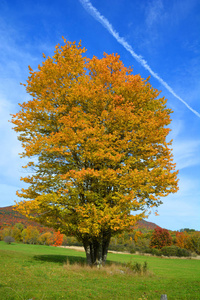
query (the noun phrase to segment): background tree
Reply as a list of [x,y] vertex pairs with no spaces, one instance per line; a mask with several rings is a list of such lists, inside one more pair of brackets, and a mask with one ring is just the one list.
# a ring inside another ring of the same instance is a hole
[[172,244],[172,238],[168,230],[158,227],[156,228],[155,228],[152,234],[150,241],[150,246],[151,248],[155,248],[160,249],[166,246],[171,246]]
[[119,55],[105,55],[101,60],[95,57],[89,59],[84,56],[86,51],[81,45],[64,41],[64,46],[57,45],[53,58],[43,56],[45,60],[35,72],[29,67],[30,75],[25,85],[27,91],[32,98],[27,102],[20,104],[21,110],[11,118],[24,150],[21,157],[28,157],[31,161],[24,167],[32,167],[35,173],[21,179],[30,186],[18,192],[18,196],[24,198],[17,206],[18,211],[32,219],[47,226],[53,227],[62,233],[75,235],[84,245],[88,264],[97,264],[105,262],[111,236],[126,229],[130,229],[138,219],[144,218],[147,209],[161,204],[160,198],[177,191],[177,173],[172,161],[171,142],[166,142],[166,137],[169,132],[170,116],[171,110],[166,108],[166,98],[158,98],[159,92],[151,86],[148,80],[144,80],[138,75],[133,75],[131,68],[126,68],[119,59]]
[[46,233],[41,234],[38,239],[38,242],[43,245],[52,245],[53,243],[53,234],[49,232],[44,232]]
[[14,238],[10,236],[6,236],[4,239],[4,241],[8,244],[12,244],[10,243],[15,242],[15,239]]
[[33,244],[37,244],[39,236],[39,232],[36,227],[30,226],[27,227],[27,228],[22,231],[22,235],[23,243]]
[[177,232],[176,235],[176,245],[181,248],[186,248],[187,242],[189,238],[189,234],[186,232],[180,231],[182,232]]
[[12,237],[16,240],[14,241],[18,242],[22,241],[22,233],[21,235],[22,231],[20,229],[14,226],[12,229]]

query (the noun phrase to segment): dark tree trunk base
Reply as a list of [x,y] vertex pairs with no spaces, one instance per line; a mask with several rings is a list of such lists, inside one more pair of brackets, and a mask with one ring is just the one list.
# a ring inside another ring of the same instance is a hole
[[103,235],[99,238],[90,240],[84,239],[83,243],[86,254],[87,264],[91,266],[101,266],[105,265],[105,264],[107,257],[108,248],[110,241],[111,236],[110,235],[101,234]]

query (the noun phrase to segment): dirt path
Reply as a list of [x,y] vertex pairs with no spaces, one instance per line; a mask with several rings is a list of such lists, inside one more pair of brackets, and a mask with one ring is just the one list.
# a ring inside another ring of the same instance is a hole
[[[60,246],[58,247],[72,249],[77,251],[84,252],[84,250],[85,252],[84,247],[78,246]],[[110,250],[107,252],[111,253],[126,254],[131,254],[128,252],[119,252]],[[134,254],[138,254],[140,253],[136,253]]]
[[[161,256],[161,258],[176,259],[193,259],[200,260],[200,256],[192,257],[180,257],[172,256],[174,257]],[[72,249],[77,251],[84,252],[84,247],[78,246],[60,246],[58,247]],[[109,250],[108,252],[110,253],[125,254],[131,254],[127,252],[122,252],[114,251]],[[137,252],[133,254],[132,255],[136,254],[134,255],[152,256],[153,256],[153,255],[146,253],[148,254],[142,254],[138,252]]]

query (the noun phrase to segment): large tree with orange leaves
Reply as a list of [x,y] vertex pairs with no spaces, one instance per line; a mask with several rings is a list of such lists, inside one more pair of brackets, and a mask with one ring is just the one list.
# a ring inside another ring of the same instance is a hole
[[64,46],[56,46],[54,57],[47,57],[35,72],[29,67],[30,75],[25,86],[31,97],[30,101],[20,104],[21,109],[17,114],[12,116],[12,122],[24,149],[21,157],[28,157],[29,161],[26,167],[31,167],[34,171],[31,175],[21,179],[29,184],[28,188],[17,192],[18,196],[25,199],[16,204],[18,211],[30,218],[47,226],[53,227],[63,233],[75,235],[83,244],[86,252],[87,261],[90,265],[105,263],[109,243],[112,235],[132,227],[137,220],[144,217],[148,208],[156,207],[162,203],[159,198],[177,191],[177,174],[170,147],[172,142],[166,142],[166,137],[169,132],[170,116],[171,110],[166,107],[166,98],[159,98],[159,92],[151,86],[148,80],[144,80],[138,75],[133,75],[131,68],[126,68],[119,59],[119,55],[104,55],[101,60],[94,56],[91,60],[85,56],[86,50],[79,44],[64,41]]

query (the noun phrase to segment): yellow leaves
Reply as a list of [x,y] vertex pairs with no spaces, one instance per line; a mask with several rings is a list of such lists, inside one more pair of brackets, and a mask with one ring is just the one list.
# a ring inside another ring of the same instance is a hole
[[30,76],[24,86],[33,99],[20,105],[20,111],[11,118],[24,150],[22,156],[30,158],[37,156],[38,162],[31,161],[23,168],[34,167],[36,173],[21,179],[30,185],[28,189],[23,189],[17,195],[31,201],[21,202],[18,207],[23,213],[49,226],[53,226],[82,237],[89,235],[97,237],[105,228],[115,232],[129,228],[140,218],[144,217],[145,213],[131,215],[130,211],[144,210],[149,207],[159,206],[159,198],[177,190],[177,175],[172,159],[172,150],[168,147],[172,144],[165,141],[170,129],[166,127],[170,122],[170,110],[166,108],[166,98],[158,98],[159,92],[151,87],[148,80],[144,80],[138,75],[133,75],[131,68],[126,68],[119,59],[119,55],[105,54],[101,60],[96,57],[91,59],[83,56],[86,51],[80,43],[68,42],[63,37],[64,45],[56,45],[53,58],[43,55],[45,60],[35,72],[29,67]]

